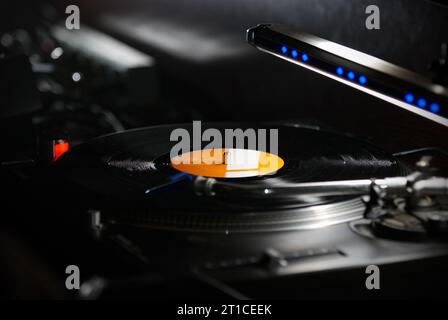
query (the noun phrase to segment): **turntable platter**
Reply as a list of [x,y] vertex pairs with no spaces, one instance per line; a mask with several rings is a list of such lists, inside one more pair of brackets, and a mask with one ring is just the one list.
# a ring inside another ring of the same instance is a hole
[[[101,137],[74,148],[57,161],[56,168],[68,179],[92,194],[104,218],[117,222],[144,225],[149,227],[201,231],[235,232],[306,228],[318,227],[359,218],[364,209],[361,200],[347,197],[306,199],[299,204],[271,204],[251,202],[242,203],[227,199],[223,201],[196,196],[191,185],[193,176],[175,168],[171,162],[170,150],[176,143],[169,140],[171,132],[177,128],[183,128],[190,132],[194,129],[188,124],[144,128]],[[235,178],[231,180],[252,184],[274,185],[301,182],[357,179],[403,175],[408,171],[395,159],[370,144],[341,134],[304,127],[271,124],[231,123],[214,123],[203,127],[223,130],[230,128],[249,128],[278,129],[278,156],[285,162],[272,174]]]

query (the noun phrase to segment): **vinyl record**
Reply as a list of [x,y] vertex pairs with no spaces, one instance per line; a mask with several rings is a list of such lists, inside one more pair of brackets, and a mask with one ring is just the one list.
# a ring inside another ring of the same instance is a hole
[[[55,166],[69,180],[89,191],[95,198],[99,207],[115,219],[159,227],[197,229],[241,230],[247,227],[258,229],[268,229],[287,228],[297,226],[294,221],[309,217],[317,209],[326,209],[328,214],[345,215],[359,215],[360,203],[359,199],[347,198],[310,198],[294,204],[267,203],[253,199],[247,203],[221,197],[213,198],[202,197],[195,194],[192,187],[194,176],[186,175],[174,168],[170,160],[170,150],[178,142],[169,140],[174,129],[185,128],[193,138],[193,124],[150,127],[133,130],[101,137],[74,148],[60,159]],[[375,178],[405,174],[406,170],[397,160],[371,145],[353,138],[339,134],[305,127],[272,124],[231,123],[201,125],[202,132],[209,128],[215,128],[224,134],[225,129],[272,129],[278,129],[278,155],[284,162],[280,169],[269,174],[237,178],[230,178],[234,182],[268,186],[301,182]],[[199,149],[204,148],[209,142],[205,141]]]

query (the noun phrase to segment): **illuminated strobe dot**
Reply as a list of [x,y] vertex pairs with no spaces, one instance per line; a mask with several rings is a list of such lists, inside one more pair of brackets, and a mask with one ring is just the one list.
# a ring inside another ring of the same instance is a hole
[[51,53],[50,55],[53,60],[55,60],[59,58],[63,55],[63,49],[60,47],[56,47]]
[[80,81],[82,77],[80,73],[78,72],[76,72],[72,74],[72,79],[74,82],[78,82]]
[[342,76],[344,73],[344,69],[341,67],[339,67],[336,69],[336,73],[340,76]]
[[348,79],[353,80],[355,79],[355,73],[351,71],[347,74]]
[[309,56],[305,53],[303,53],[301,57],[303,62],[307,62],[309,60]]
[[295,50],[292,50],[291,54],[293,58],[297,58],[298,54],[299,53]]
[[425,108],[427,104],[426,100],[422,98],[419,98],[417,101],[417,103],[418,107],[423,108]]
[[284,54],[286,54],[288,50],[286,46],[282,46],[281,48],[281,52]]
[[360,76],[359,78],[359,82],[361,85],[365,85],[367,82],[367,78],[364,76]]
[[440,109],[440,105],[437,103],[432,103],[430,106],[430,111],[434,113],[439,113]]
[[410,104],[414,102],[414,95],[410,93],[407,93],[405,96],[405,101]]

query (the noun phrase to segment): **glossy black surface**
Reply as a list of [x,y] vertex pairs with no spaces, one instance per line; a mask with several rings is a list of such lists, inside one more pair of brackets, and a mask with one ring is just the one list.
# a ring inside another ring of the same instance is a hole
[[[171,125],[133,130],[98,138],[77,147],[58,160],[56,167],[65,178],[101,197],[96,199],[97,207],[109,213],[111,217],[120,221],[149,224],[156,227],[206,230],[283,229],[297,228],[305,217],[313,219],[317,216],[313,212],[321,211],[322,215],[342,214],[341,222],[360,216],[362,209],[362,203],[352,198],[342,197],[305,197],[291,203],[266,200],[241,196],[239,199],[233,197],[219,196],[212,198],[195,195],[193,188],[193,176],[177,181],[172,180],[180,173],[171,167],[168,160],[171,147],[177,143],[170,141],[170,133],[177,128],[184,128],[192,134],[192,125]],[[360,179],[374,177],[381,178],[406,174],[406,169],[397,160],[371,145],[350,137],[335,133],[310,128],[284,125],[269,125],[244,123],[209,124],[201,129],[216,128],[224,135],[225,128],[279,129],[279,146],[278,153],[286,163],[276,174],[258,177],[230,179],[234,182],[242,182],[246,184],[266,187],[298,182]],[[199,223],[196,228],[194,221]],[[324,207],[325,203],[331,207]]]

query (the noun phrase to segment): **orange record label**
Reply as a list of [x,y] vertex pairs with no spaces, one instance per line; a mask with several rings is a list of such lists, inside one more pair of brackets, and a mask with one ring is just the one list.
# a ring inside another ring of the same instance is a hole
[[284,161],[277,155],[261,151],[242,149],[234,149],[229,148],[225,149],[207,149],[188,152],[171,159],[171,165],[177,170],[194,175],[200,176],[220,178],[233,178],[252,177],[273,174],[283,167]]

